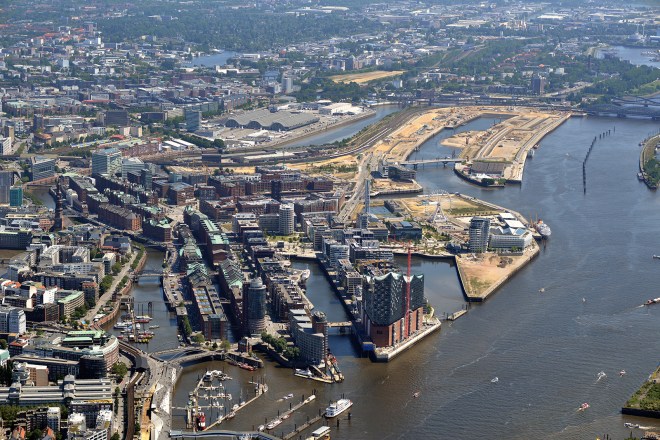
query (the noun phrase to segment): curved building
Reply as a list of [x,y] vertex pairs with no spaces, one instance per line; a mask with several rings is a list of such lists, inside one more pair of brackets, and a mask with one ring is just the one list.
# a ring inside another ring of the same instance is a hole
[[266,295],[267,289],[260,278],[254,278],[247,287],[247,297],[244,302],[246,308],[245,315],[247,326],[247,330],[250,335],[260,335],[266,328]]

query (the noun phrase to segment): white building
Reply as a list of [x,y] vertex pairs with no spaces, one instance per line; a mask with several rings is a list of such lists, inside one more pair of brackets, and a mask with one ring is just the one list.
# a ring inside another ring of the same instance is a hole
[[530,245],[531,245],[533,238],[531,232],[525,228],[521,228],[499,227],[491,228],[490,233],[489,247],[496,250],[509,250],[516,248],[521,251]]
[[23,310],[15,307],[5,306],[0,306],[0,333],[17,333],[21,334],[26,332],[26,317]]
[[295,226],[295,217],[294,206],[291,204],[281,204],[279,210],[279,233],[282,235],[290,235],[294,232]]

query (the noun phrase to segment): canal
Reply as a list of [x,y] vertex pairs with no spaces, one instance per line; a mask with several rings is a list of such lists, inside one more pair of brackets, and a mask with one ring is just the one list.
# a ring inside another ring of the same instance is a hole
[[[660,308],[639,307],[648,297],[656,297],[658,263],[650,257],[660,252],[658,243],[660,198],[636,179],[640,141],[658,125],[651,121],[598,118],[573,118],[543,140],[534,158],[528,161],[523,183],[496,190],[473,186],[457,178],[449,167],[429,167],[418,170],[418,180],[429,191],[442,189],[474,196],[544,220],[552,227],[552,237],[536,261],[520,272],[484,304],[474,305],[467,315],[437,332],[389,364],[375,364],[358,356],[348,337],[336,336],[329,342],[347,379],[344,383],[329,385],[298,379],[269,361],[262,373],[272,389],[250,409],[222,427],[230,429],[249,429],[274,416],[283,403],[276,400],[286,393],[307,394],[317,388],[319,400],[279,427],[284,432],[343,394],[355,401],[350,422],[342,421],[339,430],[333,429],[332,439],[375,438],[441,438],[576,439],[601,437],[606,433],[617,439],[628,435],[624,420],[652,427],[660,423],[620,416],[620,407],[657,365],[660,342],[655,336],[660,330]],[[454,270],[444,261],[415,260],[413,269],[426,275],[426,293],[440,313],[460,308],[462,301]],[[308,283],[308,294],[318,308],[339,318],[341,311],[331,291],[314,272]],[[190,388],[185,381],[203,372],[207,365],[188,368],[174,394],[174,404],[184,406]],[[616,126],[616,133],[597,142],[587,165],[587,194],[582,191],[582,161],[593,137]],[[437,143],[447,132],[429,141],[417,154],[418,158],[452,154]],[[464,130],[485,129],[495,121],[481,118],[459,129]],[[249,378],[240,370],[220,363],[215,366],[244,381]],[[583,401],[592,405],[586,412],[576,411]],[[600,370],[608,377],[596,382]],[[629,373],[619,378],[621,368]]]
[[[178,347],[176,315],[174,313],[170,313],[165,305],[162,288],[159,277],[155,276],[141,276],[137,284],[133,285],[131,294],[133,298],[137,315],[150,315],[154,319],[148,324],[141,324],[145,327],[159,326],[151,329],[156,335],[149,343],[135,345],[146,352],[154,352]],[[164,253],[148,248],[147,260],[143,271],[161,271]],[[121,330],[114,329],[113,325],[120,320],[123,313],[120,313],[116,320],[108,323],[106,328],[111,334],[121,335]]]
[[375,114],[369,117],[338,127],[325,130],[317,134],[295,141],[288,143],[281,144],[280,146],[294,147],[312,145],[319,145],[331,143],[352,137],[365,127],[379,121],[388,115],[402,109],[395,105],[374,106]]

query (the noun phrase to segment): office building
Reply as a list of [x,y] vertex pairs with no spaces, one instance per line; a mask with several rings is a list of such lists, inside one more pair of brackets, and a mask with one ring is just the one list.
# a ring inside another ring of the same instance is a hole
[[30,173],[32,181],[37,181],[43,179],[51,178],[55,176],[55,171],[56,161],[57,160],[38,156],[30,158]]
[[133,157],[128,157],[126,158],[122,158],[121,163],[121,174],[122,178],[126,179],[129,172],[133,172],[140,173],[146,166],[144,162],[141,159]]
[[478,217],[473,217],[470,222],[468,248],[469,252],[476,253],[481,253],[487,251],[488,245],[490,226],[490,221],[488,218]]
[[105,127],[125,127],[129,125],[129,116],[127,110],[109,110],[105,112],[104,119],[104,123]]
[[186,128],[190,132],[194,132],[200,129],[201,125],[202,117],[202,112],[198,110],[185,109],[184,113]]
[[108,148],[106,149],[98,150],[92,153],[92,175],[101,174],[108,174],[113,175],[120,171],[121,171],[122,161],[122,154],[115,148]]
[[19,186],[15,186],[17,187],[11,187],[9,191],[9,200],[10,206],[15,207],[21,207],[23,204],[23,188]]
[[9,170],[2,170],[0,173],[0,204],[10,204],[10,190],[14,182],[13,181],[14,172]]
[[12,140],[10,137],[6,137],[0,136],[0,156],[4,156],[11,155],[14,153],[12,145],[13,145]]
[[328,351],[328,325],[326,315],[322,312],[314,312],[310,318],[307,311],[303,309],[293,309],[289,311],[289,320],[291,335],[296,347],[299,348],[301,357],[304,361],[311,365],[319,365],[324,362]]
[[246,285],[247,289],[243,302],[246,309],[244,314],[247,324],[247,331],[249,335],[256,336],[266,329],[266,298],[267,288],[259,277],[253,279],[250,283]]
[[7,306],[0,306],[0,333],[14,333],[21,334],[25,333],[27,321],[24,310],[15,307]]
[[279,208],[279,234],[285,236],[290,235],[294,232],[295,226],[295,215],[294,206],[291,204],[282,204]]

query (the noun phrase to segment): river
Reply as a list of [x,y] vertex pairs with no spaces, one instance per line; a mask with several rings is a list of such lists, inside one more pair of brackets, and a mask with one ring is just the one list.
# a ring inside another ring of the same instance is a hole
[[[642,53],[653,49],[648,48],[630,47],[622,46],[614,46],[610,48],[615,52],[620,59],[629,61],[636,66],[645,65],[660,68],[660,61],[653,61],[651,57]],[[600,50],[597,55],[599,57],[603,56]]]
[[[347,378],[343,384],[324,385],[291,377],[291,372],[268,362],[263,372],[272,389],[246,412],[223,426],[228,429],[250,429],[287,405],[275,400],[289,392],[309,394],[316,387],[319,401],[279,427],[285,432],[342,394],[354,400],[353,417],[331,435],[336,439],[371,438],[517,438],[593,438],[608,433],[618,439],[630,433],[622,424],[627,421],[658,427],[660,422],[620,416],[620,407],[657,365],[660,342],[655,337],[660,329],[660,308],[639,307],[647,298],[658,296],[655,290],[658,265],[650,256],[659,252],[657,241],[650,239],[660,233],[657,217],[660,199],[636,179],[639,154],[638,142],[658,125],[649,121],[600,118],[573,118],[541,141],[536,156],[528,161],[523,183],[498,190],[479,188],[457,178],[449,167],[429,167],[418,170],[418,181],[430,190],[439,189],[467,194],[543,219],[553,228],[552,238],[539,257],[504,286],[486,303],[473,305],[469,313],[388,364],[375,364],[359,357],[347,336],[331,336],[330,346]],[[458,310],[463,304],[455,273],[449,263],[415,259],[413,270],[426,273],[426,293],[440,313]],[[294,262],[295,267],[309,266],[312,271],[307,294],[320,310],[325,309],[331,319],[341,318],[343,311],[313,264]],[[208,365],[187,369],[175,391],[174,404],[184,405],[191,383]],[[587,193],[583,195],[581,164],[593,136],[616,126],[616,133],[597,142],[587,164]],[[426,143],[416,155],[420,158],[451,154],[450,148],[438,147],[439,136]],[[465,125],[461,130],[488,128],[495,120],[481,119]],[[244,382],[249,376],[235,367],[216,364]],[[585,412],[575,411],[583,401],[592,406]],[[597,373],[602,370],[608,377],[597,382]],[[180,413],[173,426],[183,426]],[[629,374],[619,378],[621,368]],[[417,400],[411,394],[421,391]]]

